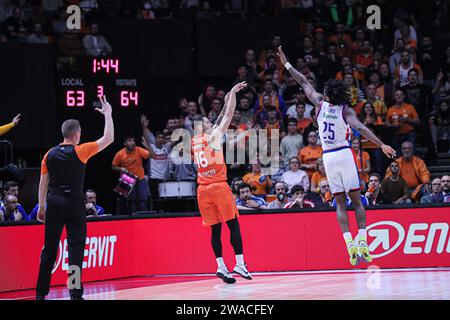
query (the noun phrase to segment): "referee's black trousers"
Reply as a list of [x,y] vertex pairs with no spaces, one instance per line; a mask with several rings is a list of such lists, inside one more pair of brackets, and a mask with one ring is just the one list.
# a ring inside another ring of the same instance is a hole
[[[82,297],[83,291],[83,287],[81,283],[81,275],[87,229],[86,222],[86,211],[83,196],[71,196],[56,194],[49,194],[47,198],[47,207],[45,221],[45,243],[40,258],[40,266],[36,292],[38,296],[45,296],[49,293],[52,271],[57,257],[62,230],[66,225],[68,252],[68,259],[69,266],[77,266],[79,271],[80,278],[78,280],[80,286],[76,285],[70,291],[71,298],[77,299]],[[68,276],[72,276],[75,272],[68,273]]]

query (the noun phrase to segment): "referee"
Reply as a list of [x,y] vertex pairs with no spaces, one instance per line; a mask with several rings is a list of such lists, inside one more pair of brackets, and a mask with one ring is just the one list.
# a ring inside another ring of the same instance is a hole
[[36,300],[44,300],[49,291],[52,271],[55,262],[62,230],[66,225],[68,247],[69,269],[69,277],[79,275],[79,279],[75,279],[75,288],[69,288],[71,300],[82,300],[83,288],[81,284],[81,273],[86,237],[86,213],[83,190],[86,164],[89,158],[104,149],[114,141],[114,129],[112,115],[112,109],[105,96],[100,99],[102,108],[96,108],[105,118],[104,134],[99,140],[78,145],[80,140],[81,130],[79,122],[73,119],[66,120],[62,126],[63,142],[49,150],[45,155],[41,164],[41,174],[39,186],[39,206],[37,216],[38,221],[45,222],[45,244],[41,253],[39,274],[37,282],[36,295]]

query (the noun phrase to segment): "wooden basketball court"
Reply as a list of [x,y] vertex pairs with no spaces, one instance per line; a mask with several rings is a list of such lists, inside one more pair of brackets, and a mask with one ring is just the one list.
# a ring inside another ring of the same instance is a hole
[[[429,268],[427,269],[369,269],[365,271],[329,271],[256,273],[253,280],[246,280],[236,276],[237,282],[232,285],[227,285],[213,275],[183,275],[138,277],[98,282],[86,283],[84,299],[89,300],[314,300],[335,299],[344,300],[348,299],[405,300],[423,299],[428,300],[450,300],[450,268]],[[0,293],[0,299],[34,299],[34,290]],[[68,293],[66,287],[56,287],[51,290],[48,299],[68,299]]]

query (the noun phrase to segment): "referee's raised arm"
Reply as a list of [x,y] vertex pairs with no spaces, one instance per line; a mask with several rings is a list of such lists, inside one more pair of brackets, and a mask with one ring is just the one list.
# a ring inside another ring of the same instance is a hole
[[105,122],[104,133],[102,137],[96,141],[98,145],[98,150],[99,152],[106,148],[109,145],[114,141],[114,126],[112,116],[112,110],[111,106],[106,99],[106,95],[99,98],[101,103],[102,108],[96,108],[95,110],[101,113],[105,118]]

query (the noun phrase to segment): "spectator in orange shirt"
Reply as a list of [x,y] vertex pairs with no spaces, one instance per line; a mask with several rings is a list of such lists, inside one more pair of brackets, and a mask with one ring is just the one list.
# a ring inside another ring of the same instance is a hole
[[312,175],[311,182],[311,192],[320,193],[320,191],[319,184],[321,180],[326,180],[327,178],[322,158],[318,158],[317,161],[316,172]]
[[282,139],[286,134],[286,131],[284,123],[281,118],[281,116],[277,110],[274,106],[270,106],[268,109],[267,115],[267,119],[263,120],[261,119],[263,124],[263,128],[267,130],[267,137],[270,138],[272,134],[272,130],[279,130],[279,135]]
[[372,49],[371,42],[368,40],[364,40],[361,53],[356,55],[355,59],[356,67],[358,71],[363,72],[371,65],[373,64],[374,60],[373,54],[372,53]]
[[[281,113],[283,117],[286,113],[286,105],[283,98],[276,92],[273,81],[268,79],[269,80],[264,81],[263,92],[259,94],[254,107],[254,112],[261,111],[266,111],[265,108],[269,105],[275,106],[280,113]],[[270,98],[270,102],[267,104],[264,100],[268,97]]]
[[251,165],[251,172],[244,175],[242,179],[244,183],[246,183],[250,185],[252,189],[252,194],[259,196],[266,196],[270,190],[272,186],[272,182],[269,176],[263,175],[261,173],[261,167],[260,163],[256,163]]
[[357,71],[353,66],[352,59],[348,56],[344,56],[341,60],[342,71],[340,71],[335,75],[336,80],[343,80],[345,75],[345,74],[350,73],[353,75],[354,79],[358,81],[358,82],[362,82],[364,78],[364,73]]
[[[413,143],[407,141],[402,144],[401,149],[402,153],[402,157],[395,161],[399,164],[399,176],[405,180],[411,192],[411,199],[418,202],[425,192],[425,186],[430,183],[430,173],[424,161],[416,156],[414,154],[414,147]],[[386,177],[391,176],[392,174],[391,170],[388,168],[386,172]]]
[[145,211],[148,198],[148,189],[147,182],[144,177],[144,173],[143,160],[147,160],[151,156],[150,151],[140,147],[137,148],[134,137],[126,137],[124,140],[124,148],[117,152],[112,162],[112,170],[116,172],[130,174],[137,176],[138,180],[135,185],[133,190],[129,198],[131,201],[131,209],[134,213],[135,208],[139,211]]
[[235,109],[233,117],[229,126],[229,129],[238,130],[236,129],[241,129],[245,130],[246,129],[245,124],[241,124],[242,113],[241,110],[237,109]]
[[[258,74],[258,78],[261,80],[266,79],[266,76],[271,75],[272,82],[278,87],[280,87],[284,81],[285,78],[284,73],[284,69],[278,65],[277,59],[276,59],[275,55],[270,55],[272,56],[268,56],[267,61],[265,65],[265,68]],[[239,81],[239,79],[236,80]]]
[[296,107],[297,119],[297,125],[298,133],[303,134],[305,130],[312,122],[312,120],[307,118],[305,118],[305,111],[306,109],[305,104],[301,103],[297,103]]
[[414,145],[416,137],[415,132],[415,128],[420,125],[420,120],[418,115],[415,109],[412,105],[405,103],[405,93],[400,89],[395,92],[394,98],[395,102],[393,106],[388,109],[386,120],[386,127],[394,129],[394,133],[392,136],[392,145],[399,153],[400,149],[400,146],[403,142],[408,141],[412,142]]
[[362,187],[365,187],[365,183],[368,183],[369,179],[369,174],[371,170],[370,159],[370,158],[369,154],[361,149],[361,143],[359,137],[354,137],[352,138],[351,143],[352,148],[355,154],[355,158],[360,180]]
[[318,135],[316,131],[311,131],[308,135],[308,145],[299,151],[298,157],[301,164],[300,169],[305,170],[307,173],[310,180],[316,168],[318,158],[322,157],[323,150],[321,146],[317,144],[318,140]]

